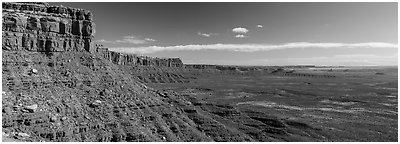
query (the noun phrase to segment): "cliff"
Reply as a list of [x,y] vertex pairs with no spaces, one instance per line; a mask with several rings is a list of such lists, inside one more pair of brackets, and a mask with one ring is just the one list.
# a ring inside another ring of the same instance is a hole
[[76,51],[84,51],[100,53],[105,59],[109,60],[118,65],[126,65],[155,66],[178,67],[182,67],[183,65],[182,61],[178,58],[159,58],[126,54],[111,51],[98,45],[94,45],[92,41],[94,37],[95,29],[95,25],[93,21],[93,17],[90,11],[81,9],[59,6],[50,6],[46,3],[41,3],[3,3],[3,26],[2,30],[3,34],[3,49],[14,51],[25,50],[35,52],[53,52]]
[[52,52],[75,51],[92,51],[93,48],[92,41],[95,31],[95,25],[92,19],[92,13],[86,10],[74,8],[58,6],[50,6],[45,3],[3,3],[2,7],[3,15],[3,25],[2,29],[3,41],[2,47],[6,50],[16,51],[19,50],[24,50],[36,52]]
[[147,66],[168,67],[183,67],[183,64],[180,58],[159,58],[155,57],[141,56],[133,54],[127,54],[111,51],[107,49],[109,48],[105,48],[100,45],[96,45],[96,52],[106,59],[111,61],[115,64],[121,65],[142,66]]
[[[9,138],[15,138],[21,141],[131,141],[211,141],[213,140],[197,129],[197,125],[187,115],[182,109],[190,109],[192,105],[187,106],[188,101],[173,93],[165,92],[161,93],[142,84],[130,75],[131,71],[125,71],[125,68],[135,68],[132,66],[124,66],[131,64],[139,64],[151,69],[151,65],[177,66],[182,62],[178,59],[163,59],[137,56],[129,56],[114,52],[103,53],[106,59],[96,53],[95,45],[91,45],[94,33],[94,24],[92,20],[92,14],[88,11],[79,9],[49,5],[45,3],[3,3],[2,88],[2,120],[3,136]],[[50,52],[50,55],[43,55]]]

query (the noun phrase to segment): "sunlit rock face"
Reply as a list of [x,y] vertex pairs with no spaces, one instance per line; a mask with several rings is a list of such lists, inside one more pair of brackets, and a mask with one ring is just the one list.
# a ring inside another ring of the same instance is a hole
[[121,65],[145,66],[168,67],[183,67],[183,64],[180,58],[162,58],[154,57],[142,56],[134,54],[128,54],[111,51],[101,46],[96,45],[96,53],[100,54],[101,55],[106,59],[111,61],[116,64]]
[[60,6],[50,6],[46,3],[3,3],[2,7],[3,11],[3,25],[2,29],[3,37],[3,43],[2,45],[3,49],[15,51],[18,50],[24,50],[36,52],[52,52],[75,51],[92,51],[93,47],[92,41],[95,31],[95,25],[92,20],[92,13],[86,10]]

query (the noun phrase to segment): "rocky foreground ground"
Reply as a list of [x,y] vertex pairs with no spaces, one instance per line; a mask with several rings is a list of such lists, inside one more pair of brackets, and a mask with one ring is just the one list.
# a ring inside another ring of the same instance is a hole
[[[44,3],[3,3],[2,98],[2,132],[3,141],[94,141],[109,142],[126,141],[130,142],[167,141],[397,141],[397,88],[397,82],[381,83],[395,76],[388,76],[386,72],[376,73],[378,83],[369,80],[374,90],[367,86],[359,88],[352,97],[335,97],[330,94],[346,95],[337,91],[329,91],[324,88],[343,88],[343,85],[331,87],[340,83],[345,75],[335,74],[331,72],[304,72],[278,67],[251,67],[200,65],[184,65],[180,59],[172,58],[165,59],[123,54],[109,51],[92,43],[95,25],[92,20],[92,14],[86,10],[48,5]],[[341,107],[309,107],[308,100],[313,102]],[[366,89],[371,94],[358,100],[357,93]],[[366,78],[361,75],[353,75],[357,80]],[[361,131],[363,135],[353,134]],[[350,117],[346,122],[339,122]],[[353,109],[360,106],[364,108]],[[379,107],[374,103],[379,102]]]

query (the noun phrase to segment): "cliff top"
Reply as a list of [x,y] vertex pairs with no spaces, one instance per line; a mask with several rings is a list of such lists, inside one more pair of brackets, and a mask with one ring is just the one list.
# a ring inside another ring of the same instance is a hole
[[2,6],[3,11],[13,12],[36,13],[34,14],[45,15],[50,15],[64,17],[74,19],[83,20],[87,20],[91,21],[93,19],[92,16],[93,16],[91,12],[87,10],[78,8],[67,7],[63,6],[52,6],[47,3],[43,2],[4,2],[3,1]]

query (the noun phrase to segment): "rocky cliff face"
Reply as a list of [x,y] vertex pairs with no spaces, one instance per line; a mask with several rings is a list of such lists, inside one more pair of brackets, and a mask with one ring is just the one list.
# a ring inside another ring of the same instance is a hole
[[[94,26],[91,13],[85,10],[55,6],[50,6],[45,3],[3,3],[2,88],[2,121],[3,135],[25,141],[211,141],[213,140],[196,129],[197,125],[186,115],[179,105],[185,106],[189,102],[172,93],[161,93],[149,88],[128,75],[129,71],[122,69],[129,64],[140,64],[148,67],[152,65],[176,66],[182,65],[180,59],[163,59],[129,56],[109,51],[106,59],[96,54],[91,42],[94,34]],[[52,55],[45,55],[41,52],[50,53]]]
[[93,46],[92,41],[95,31],[95,25],[93,22],[91,12],[86,10],[67,7],[55,6],[50,6],[45,3],[3,3],[2,7],[3,15],[3,28],[2,26],[3,42],[2,47],[5,49],[14,51],[19,50],[24,50],[36,52],[52,52],[75,51],[92,51]]
[[144,56],[140,56],[133,54],[127,54],[111,51],[110,51],[106,48],[100,46],[96,46],[96,52],[103,56],[106,59],[111,61],[116,64],[121,65],[142,66],[147,66],[168,67],[182,67],[183,65],[182,61],[178,58],[161,58]]
[[3,49],[15,51],[22,50],[37,52],[53,52],[76,51],[86,51],[93,52],[95,51],[101,54],[104,58],[109,60],[116,64],[123,65],[159,66],[174,67],[182,67],[183,65],[182,61],[178,58],[157,58],[125,54],[111,51],[105,48],[95,46],[92,42],[95,31],[95,25],[93,21],[93,17],[91,12],[86,10],[74,8],[57,6],[50,6],[45,3],[3,3],[3,26],[2,30],[3,34]]

